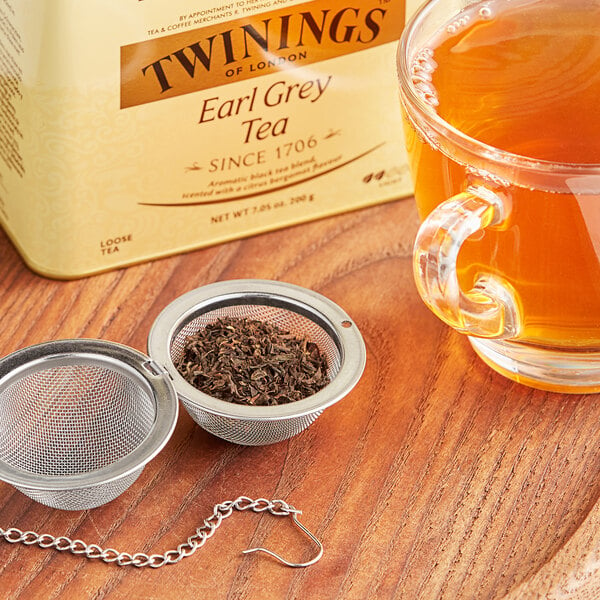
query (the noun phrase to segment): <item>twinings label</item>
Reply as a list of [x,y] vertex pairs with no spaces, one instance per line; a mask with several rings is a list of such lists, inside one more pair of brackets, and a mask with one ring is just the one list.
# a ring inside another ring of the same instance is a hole
[[[361,1],[360,6],[348,5],[348,0],[331,0],[327,2],[312,1],[302,5],[238,19],[222,24],[192,30],[125,46],[121,50],[121,108],[128,107],[215,87],[234,81],[245,80],[272,72],[310,64],[348,54],[393,41],[398,38],[398,24],[404,22],[404,4]],[[196,14],[182,15],[185,23],[194,23]],[[296,90],[302,96],[305,92]]]
[[224,0],[92,0],[0,0],[0,222],[32,269],[51,277],[72,278],[255,234],[406,196],[412,192],[404,147],[395,73],[396,42],[404,24],[405,0]]

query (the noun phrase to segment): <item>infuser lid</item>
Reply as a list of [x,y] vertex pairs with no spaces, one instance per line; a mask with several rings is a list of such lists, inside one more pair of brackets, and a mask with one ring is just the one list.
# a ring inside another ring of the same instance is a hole
[[0,359],[0,479],[21,488],[54,492],[108,485],[117,480],[126,478],[140,469],[160,452],[173,432],[178,414],[178,402],[169,376],[141,352],[117,343],[91,339],[72,339],[46,342],[20,350]]

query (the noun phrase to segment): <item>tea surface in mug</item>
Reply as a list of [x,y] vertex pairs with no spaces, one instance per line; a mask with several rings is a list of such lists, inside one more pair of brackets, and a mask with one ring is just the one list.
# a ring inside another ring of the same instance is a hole
[[[517,2],[489,2],[473,4],[433,37],[429,46],[419,53],[419,62],[414,64],[415,86],[420,94],[445,121],[476,140],[507,152],[556,163],[599,164],[600,156],[600,0],[525,0]],[[500,230],[488,229],[483,236],[468,241],[461,250],[458,262],[459,279],[463,289],[470,289],[480,273],[500,274],[516,291],[524,322],[519,340],[544,346],[600,348],[600,197],[575,181],[564,190],[528,189],[510,186],[512,208],[510,217]],[[470,180],[465,167],[428,144],[408,125],[406,133],[420,217],[424,218],[438,204],[466,188]],[[594,183],[596,193],[600,188],[600,182]]]

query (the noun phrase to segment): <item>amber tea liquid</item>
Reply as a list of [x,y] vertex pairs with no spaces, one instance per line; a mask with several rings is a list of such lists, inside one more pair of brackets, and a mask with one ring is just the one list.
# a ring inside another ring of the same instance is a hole
[[[551,162],[600,164],[600,1],[523,0],[501,8],[494,1],[473,4],[440,31],[420,54],[421,67],[429,72],[430,84],[419,84],[422,97],[447,122],[470,137],[507,152]],[[520,341],[547,346],[600,350],[600,194],[591,194],[583,183],[575,180],[563,190],[529,189],[512,185],[509,189],[512,205],[511,215],[500,231],[491,230],[464,245],[457,261],[462,289],[470,289],[479,273],[497,273],[515,288],[523,318],[523,331],[519,336]],[[471,180],[465,167],[431,146],[410,125],[405,128],[419,214],[424,219],[436,205],[465,189]]]

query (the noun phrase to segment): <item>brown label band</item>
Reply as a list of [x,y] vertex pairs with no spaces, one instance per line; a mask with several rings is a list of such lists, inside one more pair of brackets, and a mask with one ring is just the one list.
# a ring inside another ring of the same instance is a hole
[[[316,0],[291,7],[245,17],[121,47],[121,109],[240,81],[290,68],[294,68],[352,53],[397,40],[404,25],[405,13],[404,0],[361,0],[352,4],[345,0]],[[181,26],[186,28],[202,22],[202,18],[191,15],[181,16]]]

